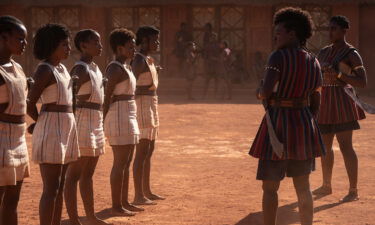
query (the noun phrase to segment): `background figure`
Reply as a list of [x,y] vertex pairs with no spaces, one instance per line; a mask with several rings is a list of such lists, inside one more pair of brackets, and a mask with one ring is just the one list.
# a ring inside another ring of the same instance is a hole
[[203,54],[204,60],[205,80],[203,97],[205,98],[207,97],[207,93],[210,81],[212,78],[214,81],[214,97],[216,98],[217,94],[218,84],[218,72],[216,68],[218,66],[220,55],[220,48],[218,40],[218,36],[217,34],[213,32],[213,29],[212,24],[208,23],[204,26],[205,31],[203,39]]
[[241,52],[235,52],[237,53],[232,53],[233,58],[232,67],[231,67],[233,79],[234,82],[243,84],[250,79],[250,77],[249,73],[245,67],[243,55]]
[[184,73],[187,83],[186,89],[187,91],[187,96],[189,100],[194,100],[194,99],[192,95],[193,84],[197,74],[196,73],[197,67],[196,69],[197,57],[198,57],[196,49],[196,44],[193,42],[188,42],[186,47],[184,61],[182,69],[183,74]]
[[253,70],[252,79],[254,79],[254,81],[258,82],[262,79],[262,75],[264,71],[264,68],[266,63],[263,58],[262,53],[260,51],[256,51],[254,55],[254,59]]
[[233,64],[232,52],[228,45],[228,41],[222,41],[220,44],[220,49],[219,62],[216,68],[218,74],[221,81],[223,81],[224,85],[225,86],[223,90],[222,96],[223,100],[225,98],[229,100],[232,98],[232,62]]
[[186,55],[185,54],[187,46],[189,41],[193,41],[192,33],[189,31],[188,26],[184,21],[180,26],[180,30],[178,31],[177,32],[175,36],[175,47],[173,51],[178,60],[178,72],[180,72],[183,66],[185,59]]

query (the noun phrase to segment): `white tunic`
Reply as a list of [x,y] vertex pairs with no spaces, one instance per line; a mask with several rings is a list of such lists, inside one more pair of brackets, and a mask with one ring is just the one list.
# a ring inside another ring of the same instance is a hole
[[[122,145],[137,144],[139,141],[139,130],[137,120],[137,108],[135,100],[126,100],[122,101],[118,101],[111,103],[110,107],[105,119],[104,126],[106,137],[108,138],[110,145]],[[127,74],[129,78],[117,84],[114,88],[113,95],[134,95],[136,86],[136,80],[134,75],[129,65],[125,64],[124,65],[116,61],[112,61],[108,66],[114,64],[119,65]]]
[[[73,113],[57,112],[46,112],[42,111],[39,116],[33,133],[32,142],[33,149],[32,156],[32,160],[37,163],[60,164],[65,164],[77,160],[80,155],[78,147],[78,143],[75,119]],[[56,80],[56,84],[52,85],[45,89],[43,91],[40,99],[43,104],[56,102],[56,104],[72,106],[72,80],[64,65],[60,64],[55,67],[47,63],[42,63],[38,66],[45,65],[51,69]]]
[[[136,101],[138,109],[137,115],[140,132],[140,139],[156,140],[158,134],[159,121],[158,108],[158,96],[142,95],[136,95]],[[137,86],[150,86],[149,90],[153,91],[157,91],[159,81],[158,80],[158,75],[154,61],[151,56],[146,56],[140,53],[136,53],[142,57],[143,57],[148,66],[149,70],[148,72],[145,72],[139,75],[137,79]]]
[[[104,150],[105,142],[103,124],[103,113],[99,110],[95,110],[87,108],[77,108],[75,114],[76,121],[77,125],[78,141],[79,143],[80,155],[83,156],[95,157],[104,154]],[[74,66],[80,65],[85,67],[90,77],[90,81],[84,83],[78,91],[78,95],[82,95],[89,94],[90,96],[86,102],[96,103],[102,105],[104,100],[104,96],[103,77],[101,72],[98,66],[94,63],[88,64],[79,60]]]
[[[23,178],[28,176],[28,170],[29,160],[25,136],[26,130],[26,124],[20,124],[1,122],[0,120],[0,186],[15,185],[17,181],[23,180]],[[27,87],[26,77],[20,65],[12,60],[9,66],[0,66],[0,75],[6,83],[1,86],[0,97],[1,95],[0,103],[8,103],[8,106],[3,113],[13,115],[26,115],[26,109]],[[9,72],[9,70],[13,70],[13,72]]]

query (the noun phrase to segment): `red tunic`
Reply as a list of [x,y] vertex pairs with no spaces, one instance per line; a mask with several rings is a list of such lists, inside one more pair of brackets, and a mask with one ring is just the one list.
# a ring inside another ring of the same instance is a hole
[[[264,160],[283,160],[287,159],[300,160],[305,160],[321,156],[324,152],[324,146],[317,123],[313,117],[309,107],[294,108],[269,107],[268,110],[277,136],[280,142],[282,142],[284,147],[284,153],[281,159],[273,152],[269,137],[267,123],[264,116],[258,132],[252,145],[250,151],[251,156]],[[304,50],[295,48],[289,48],[276,51],[272,54],[278,54],[282,60],[276,67],[281,71],[280,76],[278,90],[272,95],[277,98],[303,98],[320,87],[322,82],[322,78],[320,66],[318,60],[310,54]]]
[[[345,92],[344,88],[352,89],[351,85],[337,85],[323,84],[321,95],[321,103],[318,122],[320,124],[341,124],[364,119],[365,117],[364,111],[356,105],[354,101]],[[322,51],[318,56],[319,61],[322,67],[330,66],[338,71],[338,64],[350,53],[356,49],[348,44],[338,49],[333,49],[332,45],[325,47]],[[323,74],[323,76],[328,76],[328,74]]]

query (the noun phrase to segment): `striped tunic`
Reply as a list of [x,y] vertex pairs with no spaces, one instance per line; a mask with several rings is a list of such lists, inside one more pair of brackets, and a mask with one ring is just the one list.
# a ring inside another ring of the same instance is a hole
[[[105,143],[103,123],[103,113],[99,110],[95,110],[87,108],[77,108],[75,114],[76,121],[77,125],[77,129],[79,146],[81,156],[85,156],[94,157],[104,154],[104,149]],[[96,103],[102,105],[104,100],[104,96],[103,77],[101,72],[98,66],[94,63],[88,64],[79,60],[74,66],[80,65],[85,67],[90,77],[90,81],[87,82],[82,85],[78,92],[78,95],[84,95],[89,94],[90,96],[86,102]]]
[[[158,96],[154,95],[148,95],[136,94],[136,100],[138,109],[137,114],[138,122],[140,130],[140,139],[156,140],[158,134],[159,121],[158,108]],[[145,88],[149,87],[148,90],[152,91],[156,91],[158,87],[158,75],[156,67],[154,61],[151,56],[146,56],[140,53],[136,53],[144,59],[148,66],[149,71],[138,75],[137,78],[137,88],[140,87]]]
[[[137,120],[137,106],[135,100],[118,101],[111,103],[110,107],[105,119],[104,124],[105,134],[109,141],[110,145],[131,145],[138,144],[140,131],[139,130]],[[121,82],[116,85],[114,90],[113,95],[134,95],[136,86],[136,80],[132,71],[129,65],[123,65],[116,61],[112,61],[107,67],[113,64],[120,66],[127,74],[129,78]]]
[[[77,160],[80,155],[79,151],[76,124],[73,113],[53,112],[46,112],[42,111],[39,115],[32,137],[32,144],[33,148],[32,155],[32,159],[35,163],[64,164]],[[38,66],[45,65],[51,69],[56,80],[56,84],[51,85],[45,89],[43,91],[40,98],[41,104],[53,103],[72,106],[72,80],[70,75],[64,65],[60,64],[55,67],[47,63],[42,63]]]
[[[288,108],[274,107],[270,106],[268,109],[272,123],[279,141],[283,143],[284,149],[283,157],[279,158],[273,151],[268,132],[266,118],[264,117],[261,123],[260,127],[250,150],[250,155],[263,160],[284,160],[288,159],[297,160],[305,160],[321,156],[324,152],[324,147],[318,126],[310,111],[309,107],[299,108]],[[308,96],[312,92],[321,86],[322,79],[318,60],[302,49],[292,48],[277,50],[275,53],[281,59],[278,65],[272,65],[280,70],[280,77],[277,89],[273,92],[273,97],[280,98],[302,98]]]
[[[322,91],[321,96],[321,103],[318,121],[319,124],[341,124],[364,119],[365,115],[364,111],[360,107],[359,108],[347,93],[346,95],[344,88],[349,88],[347,89],[353,90],[350,85],[331,85],[323,83]],[[340,48],[334,49],[332,45],[325,47],[318,56],[319,61],[322,66],[323,72],[323,77],[331,75],[323,71],[328,67],[331,67],[338,71],[338,66],[341,61],[350,53],[356,49],[348,44]]]
[[[25,135],[26,129],[26,124],[20,124],[0,122],[0,186],[15,185],[17,181],[19,181],[28,176],[29,168],[29,160]],[[27,87],[26,77],[20,65],[12,60],[9,66],[0,66],[0,75],[6,83],[1,85],[0,100],[0,104],[8,103],[8,106],[3,113],[13,115],[26,115],[26,109]],[[11,70],[14,72],[7,72]]]

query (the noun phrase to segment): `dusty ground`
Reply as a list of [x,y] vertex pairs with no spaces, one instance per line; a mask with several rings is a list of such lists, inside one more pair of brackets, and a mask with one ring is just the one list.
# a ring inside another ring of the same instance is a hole
[[[200,103],[179,102],[160,100],[165,103],[160,105],[161,124],[160,135],[154,160],[152,178],[154,191],[167,197],[167,200],[159,202],[157,206],[146,207],[146,211],[132,218],[109,217],[110,197],[109,177],[112,160],[111,150],[107,145],[107,153],[100,159],[95,176],[95,193],[96,209],[101,217],[115,224],[153,225],[230,225],[262,225],[261,198],[261,183],[255,180],[255,176],[257,161],[248,156],[247,152],[258,128],[263,112],[260,105],[248,103],[231,104],[227,102],[220,104],[212,102]],[[375,162],[375,137],[375,116],[370,116],[361,123],[362,129],[354,134],[354,145],[359,156],[360,168],[359,187],[361,197],[360,201],[340,205],[337,201],[347,193],[348,184],[342,158],[336,143],[335,148],[337,154],[334,172],[334,194],[330,196],[315,201],[315,224],[325,224],[356,225],[375,224]],[[38,203],[42,188],[40,176],[37,165],[33,164],[31,168],[32,176],[26,180],[22,193],[19,209],[20,225],[38,225]],[[299,224],[295,194],[290,178],[281,183],[280,197],[279,225]],[[321,182],[320,163],[317,163],[318,170],[311,177],[312,188],[318,187]],[[64,208],[63,216],[64,224],[68,224],[66,212]],[[80,215],[84,215],[81,202],[79,202]],[[133,186],[131,185],[131,197],[133,194]]]

